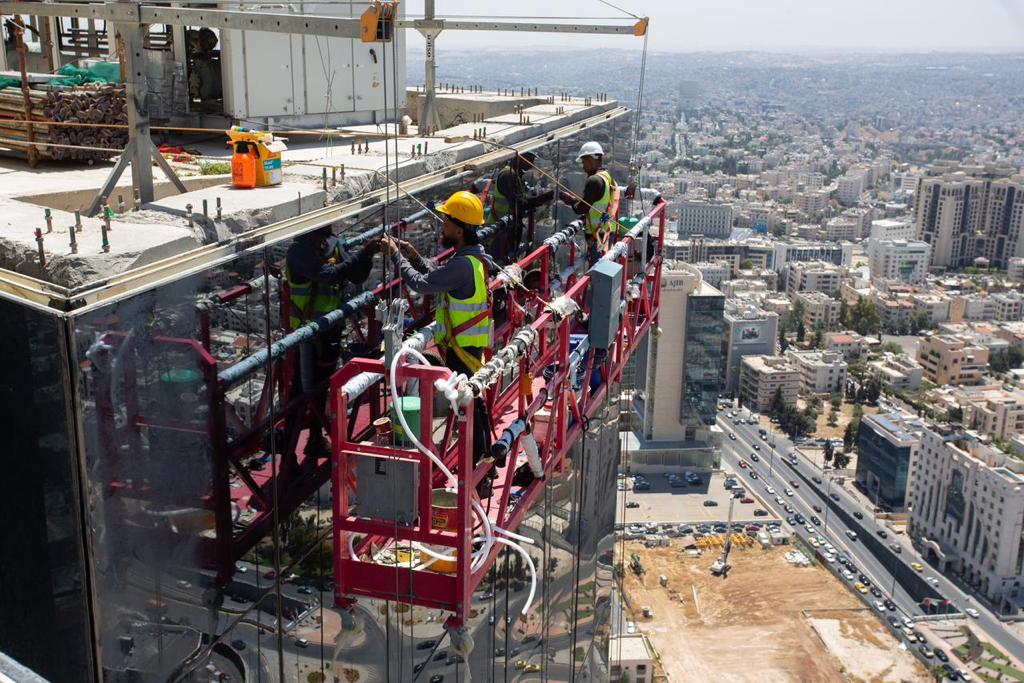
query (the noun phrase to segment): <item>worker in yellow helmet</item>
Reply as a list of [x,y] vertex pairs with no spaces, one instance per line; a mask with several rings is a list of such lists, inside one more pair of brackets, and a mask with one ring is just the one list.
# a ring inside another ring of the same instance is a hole
[[608,247],[610,235],[614,228],[618,212],[619,196],[619,188],[608,171],[602,168],[604,153],[602,146],[595,140],[583,144],[576,159],[580,163],[587,176],[582,199],[569,192],[562,192],[559,197],[561,201],[571,207],[576,214],[585,217],[585,234],[588,264],[593,264]]
[[[490,347],[492,336],[491,302],[488,280],[489,261],[478,237],[477,228],[484,223],[484,207],[479,197],[469,191],[458,191],[435,209],[443,216],[441,245],[455,251],[442,265],[433,264],[424,259],[410,243],[386,237],[386,244],[391,251],[395,269],[408,287],[418,293],[438,295],[435,308],[437,328],[435,339],[439,350],[444,356],[446,366],[455,372],[471,376],[482,366],[485,347]],[[488,416],[484,404],[478,398],[474,405],[474,462],[478,461],[490,444]]]

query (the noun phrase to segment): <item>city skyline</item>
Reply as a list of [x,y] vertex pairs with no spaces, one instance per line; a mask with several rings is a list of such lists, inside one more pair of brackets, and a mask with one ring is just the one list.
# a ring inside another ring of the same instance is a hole
[[[615,3],[621,10],[651,18],[649,48],[653,52],[721,52],[746,51],[830,53],[869,52],[891,53],[931,51],[1003,52],[1024,50],[1024,4],[1010,0],[976,0],[968,13],[951,0],[909,0],[898,3],[867,0],[851,11],[842,11],[833,5],[802,0],[784,0],[772,3],[753,3],[742,0],[727,0],[715,3],[681,4],[661,2]],[[549,3],[527,0],[516,4],[514,13],[509,13],[501,6],[464,0],[451,0],[437,3],[434,15],[451,19],[504,15],[494,20],[511,21],[518,17],[555,22],[610,23],[620,19],[629,24],[633,18],[598,0],[566,0],[553,9]],[[565,49],[564,35],[453,31],[441,34],[437,49]],[[641,47],[631,36],[599,37],[573,34],[572,49]],[[420,0],[404,6],[408,17],[422,16],[424,3]],[[420,36],[409,34],[409,47],[422,51],[423,41]]]

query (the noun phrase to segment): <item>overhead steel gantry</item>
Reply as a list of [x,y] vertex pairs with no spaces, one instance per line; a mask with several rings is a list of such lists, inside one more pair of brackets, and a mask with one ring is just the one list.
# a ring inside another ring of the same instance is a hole
[[423,108],[420,117],[420,135],[432,135],[440,128],[436,106],[434,40],[444,30],[481,31],[519,31],[588,34],[646,35],[648,21],[646,17],[633,24],[562,24],[539,22],[450,21],[434,17],[435,0],[426,0],[424,19],[401,20],[397,18],[398,2],[375,2],[358,18],[343,18],[318,15],[180,7],[132,1],[92,3],[11,1],[1,0],[0,15],[30,15],[42,17],[65,17],[110,21],[124,42],[125,85],[129,143],[95,198],[87,213],[95,216],[127,166],[131,165],[133,189],[143,203],[154,201],[152,161],[156,162],[179,191],[186,192],[186,188],[152,143],[147,99],[148,85],[143,60],[144,37],[150,25],[192,26],[359,39],[365,42],[386,42],[392,39],[395,29],[415,29],[426,38],[425,83]]

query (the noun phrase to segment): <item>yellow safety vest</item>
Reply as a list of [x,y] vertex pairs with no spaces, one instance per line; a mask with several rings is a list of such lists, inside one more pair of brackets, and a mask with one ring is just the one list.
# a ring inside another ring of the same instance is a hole
[[[307,281],[302,283],[296,283],[289,269],[286,265],[285,273],[289,288],[289,320],[291,329],[296,329],[309,321],[339,308],[343,302],[342,291],[340,286]],[[336,246],[331,256],[336,259],[340,259],[340,251]]]
[[515,181],[519,185],[521,190],[520,195],[525,195],[525,184],[522,178],[510,167],[506,166],[496,174],[492,187],[492,216],[494,220],[498,220],[511,213],[511,207],[508,199],[500,192],[498,184],[498,177],[504,172],[515,174]]
[[438,327],[434,337],[437,344],[449,347],[489,347],[491,337],[491,308],[484,264],[480,259],[474,256],[467,256],[473,267],[474,281],[474,292],[469,298],[461,299],[454,297],[451,292],[445,292],[438,302],[435,312],[435,319]]
[[617,211],[618,197],[618,189],[609,172],[605,170],[601,170],[596,173],[605,180],[604,192],[600,200],[594,203],[587,212],[585,234],[592,237],[601,229],[605,227],[610,220],[614,219],[614,215]]

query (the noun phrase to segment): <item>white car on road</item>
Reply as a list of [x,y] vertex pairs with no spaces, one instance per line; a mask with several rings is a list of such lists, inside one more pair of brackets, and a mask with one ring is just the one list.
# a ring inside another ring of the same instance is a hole
[[792,497],[794,494],[793,490],[789,488],[786,488],[784,492],[786,496]]
[[977,620],[980,616],[980,613],[976,609],[968,607],[964,611],[967,615]]
[[776,493],[774,488],[770,485],[766,485],[765,489],[766,491],[769,495],[773,495]]

